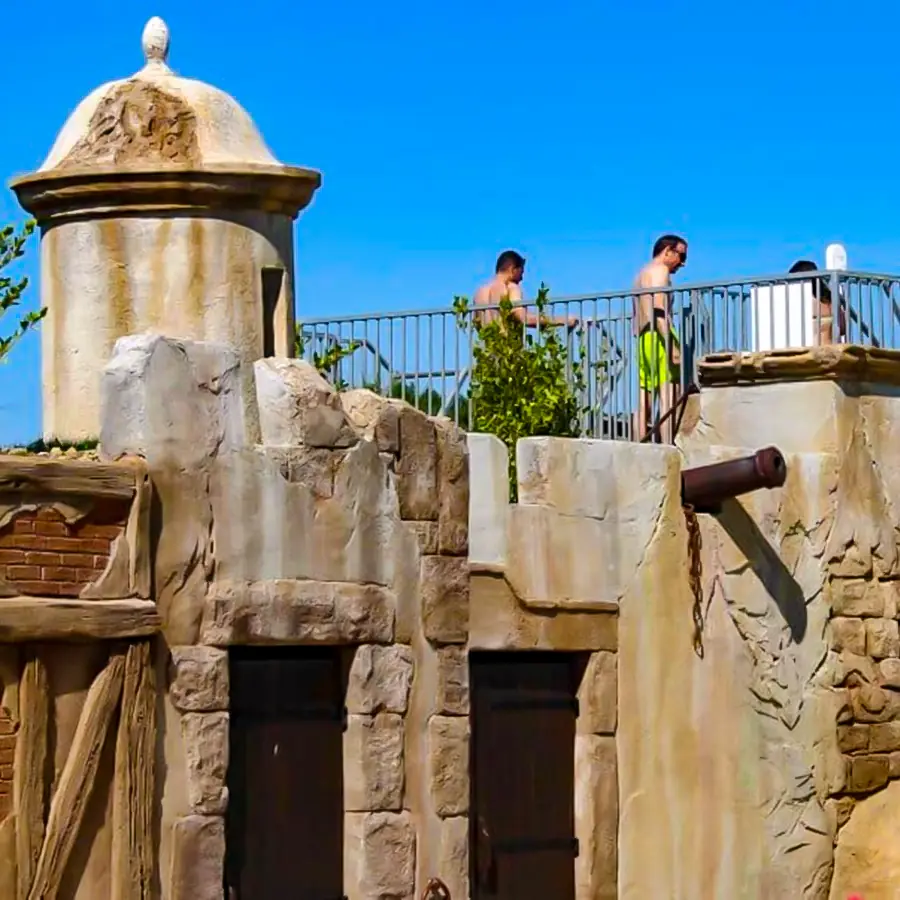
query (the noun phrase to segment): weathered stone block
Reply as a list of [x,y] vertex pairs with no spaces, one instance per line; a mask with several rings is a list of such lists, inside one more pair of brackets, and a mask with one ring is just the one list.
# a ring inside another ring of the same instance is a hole
[[891,778],[896,778],[900,777],[900,752],[895,752],[890,754],[889,761],[889,773]]
[[869,734],[870,726],[857,724],[838,727],[838,745],[840,750],[845,753],[850,753],[863,751],[869,748]]
[[415,830],[409,813],[376,812],[372,813],[348,813],[345,817],[344,889],[349,900],[408,900],[413,897],[415,885],[416,845]]
[[420,555],[424,556],[437,554],[439,549],[438,540],[438,523],[429,521],[407,521],[406,524],[415,534],[418,542]]
[[869,735],[868,748],[871,753],[878,753],[900,751],[900,722],[892,721],[893,722],[877,723],[869,726]]
[[379,451],[395,454],[400,448],[399,406],[367,389],[355,389],[339,393],[345,415],[356,432],[364,439],[375,442]]
[[465,556],[468,552],[468,526],[470,487],[467,443],[465,434],[451,419],[439,418],[434,420],[437,439],[437,465],[439,502],[438,531],[439,552],[443,554]]
[[578,693],[580,713],[577,725],[579,733],[592,734],[614,734],[617,726],[618,691],[617,672],[617,654],[606,651],[600,651],[591,655],[588,665],[582,678]]
[[505,567],[508,554],[508,529],[510,509],[509,498],[509,455],[506,445],[494,435],[471,433],[466,436],[469,459],[470,497],[474,497],[476,502],[470,502],[469,517],[469,554],[471,562],[498,568]]
[[228,797],[226,781],[229,753],[229,714],[225,712],[188,713],[181,716],[181,729],[187,768],[187,787],[188,799],[192,812],[204,814],[221,814],[226,810]]
[[143,456],[152,464],[167,462],[174,458],[183,470],[204,466],[212,459],[228,451],[243,448],[258,428],[249,367],[243,366],[235,349],[222,344],[178,340],[150,333],[119,338],[102,377],[101,447],[104,458],[115,459],[125,455]]
[[392,592],[378,585],[343,582],[327,582],[278,579],[258,582],[226,581],[214,582],[207,596],[201,630],[202,640],[209,645],[224,646],[236,643],[389,643],[393,638],[397,599]]
[[867,619],[866,624],[866,631],[867,637],[866,642],[868,654],[874,658],[879,659],[900,656],[900,627],[895,619],[877,619]]
[[832,611],[835,616],[860,617],[880,617],[884,615],[884,596],[879,584],[864,580],[835,578],[830,582],[830,590]]
[[420,574],[423,630],[428,641],[444,644],[465,643],[468,633],[469,599],[469,570],[467,558],[431,556],[422,558]]
[[883,600],[884,608],[883,616],[886,618],[897,618],[900,613],[900,581],[897,580],[881,581],[879,585]]
[[834,672],[834,683],[838,685],[854,687],[867,683],[875,683],[879,680],[878,676],[877,663],[867,656],[860,656],[852,653],[841,652],[835,661]]
[[469,898],[469,818],[464,816],[443,819],[440,824],[440,838],[438,868],[438,875],[446,885],[451,898]]
[[173,827],[172,838],[171,863],[168,894],[169,900],[223,900],[225,837],[224,819],[218,817],[192,815],[176,820]]
[[210,712],[227,710],[229,705],[229,673],[227,651],[204,646],[172,647],[171,655],[170,696],[175,707],[183,712]]
[[866,629],[864,621],[854,618],[837,617],[831,620],[832,645],[835,650],[846,651],[859,655],[866,655]]
[[618,775],[615,737],[577,734],[575,749],[575,805],[577,829],[580,851],[576,861],[576,897],[580,900],[614,900],[617,896],[618,826]]
[[414,666],[412,649],[405,645],[380,646],[376,645],[363,645],[356,648],[350,670],[346,698],[347,712],[371,715],[380,712],[387,712],[405,714],[407,710]]
[[402,519],[425,520],[437,520],[439,511],[438,479],[437,474],[437,441],[435,424],[422,413],[407,404],[403,404],[399,406],[400,416],[400,455],[396,467],[400,513]]
[[449,646],[438,649],[438,689],[436,711],[441,714],[463,716],[468,716],[470,708],[468,655],[464,647],[456,646]]
[[879,662],[878,666],[881,678],[881,682],[882,686],[898,690],[900,690],[900,659],[892,658],[888,658]]
[[292,446],[304,444],[310,447],[338,448],[351,446],[359,440],[346,418],[338,393],[312,365],[304,360],[271,357],[255,361],[254,368],[262,443],[268,446]]
[[467,718],[439,716],[433,716],[428,723],[429,780],[435,813],[443,818],[465,814],[469,807],[469,723]]
[[335,472],[347,451],[301,445],[294,447],[270,447],[262,446],[257,449],[267,458],[277,462],[284,478],[292,483],[304,484],[317,497],[323,499],[331,498],[334,493]]
[[375,716],[349,715],[344,738],[343,764],[344,768],[344,803],[346,811],[380,811],[401,810],[403,803],[404,775],[404,729],[402,716],[390,713],[381,713]]
[[866,723],[884,722],[900,717],[900,696],[892,691],[886,691],[879,687],[872,685],[865,685],[852,691],[852,701],[854,718],[859,722]]
[[847,789],[849,793],[868,793],[883,787],[889,779],[890,765],[888,756],[864,756],[852,758],[849,762],[849,769]]

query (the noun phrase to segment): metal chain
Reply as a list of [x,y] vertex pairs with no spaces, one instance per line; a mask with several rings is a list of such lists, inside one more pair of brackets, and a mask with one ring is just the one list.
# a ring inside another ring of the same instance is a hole
[[689,579],[693,600],[692,614],[694,627],[693,642],[694,651],[701,660],[704,656],[703,637],[703,608],[702,563],[701,555],[702,545],[702,540],[698,517],[692,505],[685,504],[683,508],[688,532],[688,547]]
[[431,878],[428,882],[423,892],[421,900],[451,900],[451,896],[448,887],[438,878]]

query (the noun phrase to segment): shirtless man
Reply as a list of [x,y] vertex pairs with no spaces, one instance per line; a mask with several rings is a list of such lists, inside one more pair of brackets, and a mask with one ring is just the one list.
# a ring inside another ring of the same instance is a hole
[[[479,288],[474,295],[474,303],[475,307],[496,306],[506,297],[514,304],[520,304],[523,299],[521,284],[524,276],[525,260],[520,254],[512,250],[507,250],[500,254],[496,263],[494,278]],[[541,323],[538,313],[528,311],[524,306],[514,306],[513,315],[521,322],[529,327],[538,327]],[[573,327],[578,325],[577,317],[549,319],[551,324]],[[498,314],[495,309],[477,313],[483,325],[495,320]]]
[[[659,417],[663,417],[674,406],[680,375],[680,348],[678,338],[671,321],[671,295],[667,290],[657,293],[649,292],[634,295],[634,330],[637,338],[639,387],[637,422],[637,436],[640,440],[646,435],[651,418],[654,394],[659,396]],[[659,238],[653,246],[653,259],[641,269],[634,286],[640,290],[670,288],[671,276],[685,265],[687,260],[687,241],[680,236],[669,234]]]

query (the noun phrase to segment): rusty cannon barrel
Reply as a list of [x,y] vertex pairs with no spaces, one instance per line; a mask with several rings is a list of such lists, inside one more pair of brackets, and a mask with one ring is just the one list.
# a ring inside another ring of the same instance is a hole
[[787,472],[786,462],[780,451],[774,447],[767,447],[750,456],[683,470],[682,475],[682,502],[693,507],[696,512],[718,512],[723,501],[756,490],[780,487],[785,483]]

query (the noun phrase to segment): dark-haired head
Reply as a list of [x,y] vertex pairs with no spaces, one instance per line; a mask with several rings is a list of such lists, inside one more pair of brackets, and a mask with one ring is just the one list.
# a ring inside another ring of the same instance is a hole
[[687,263],[687,241],[683,237],[673,234],[667,234],[657,239],[653,247],[652,258],[661,260],[673,273]]
[[524,268],[526,262],[524,256],[513,250],[506,250],[500,254],[497,260],[495,272],[499,273],[516,268]]
[[[790,267],[789,274],[795,274],[819,271],[817,264],[809,260],[798,260]],[[831,292],[827,285],[821,279],[817,278],[811,281],[813,296],[818,298],[821,285],[822,301],[828,303],[831,299]]]

